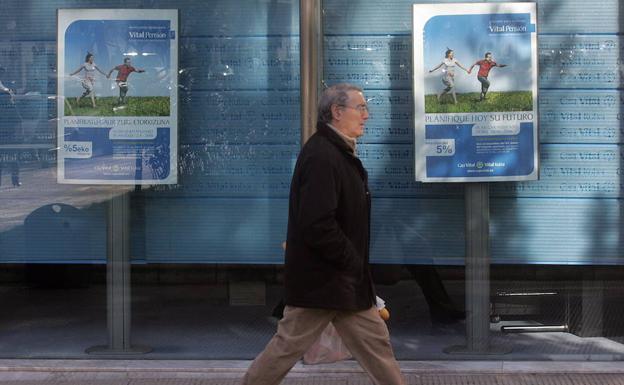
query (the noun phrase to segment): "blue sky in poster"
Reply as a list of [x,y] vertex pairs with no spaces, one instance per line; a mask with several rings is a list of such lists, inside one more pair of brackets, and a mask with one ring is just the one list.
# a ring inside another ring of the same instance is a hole
[[[526,25],[530,31],[530,14],[481,14],[479,15],[446,15],[436,16],[427,21],[423,31],[424,39],[424,47],[423,58],[424,62],[425,94],[439,92],[443,86],[441,82],[442,73],[441,68],[431,74],[427,72],[435,67],[443,60],[447,47],[455,50],[455,59],[468,69],[473,63],[484,58],[485,52],[492,52],[494,61],[500,64],[508,64],[506,68],[493,68],[490,73],[491,91],[530,91],[533,80],[531,74],[531,33],[492,33],[489,27],[505,25]],[[477,65],[470,75],[458,68],[455,79],[457,92],[479,92],[480,84],[476,78]]]
[[[95,55],[95,62],[100,69],[106,73],[116,66],[123,63],[124,57],[131,57],[134,68],[145,69],[146,73],[134,73],[129,76],[129,95],[140,96],[169,96],[171,79],[170,66],[170,40],[168,36],[170,25],[170,20],[79,20],[70,24],[65,33],[65,91],[67,95],[80,94],[83,90],[78,79],[84,77],[84,71],[72,78],[67,76],[79,67],[84,62],[87,51]],[[100,96],[116,96],[118,92],[114,80],[117,73],[115,70],[108,79],[98,73],[96,77],[96,94]]]

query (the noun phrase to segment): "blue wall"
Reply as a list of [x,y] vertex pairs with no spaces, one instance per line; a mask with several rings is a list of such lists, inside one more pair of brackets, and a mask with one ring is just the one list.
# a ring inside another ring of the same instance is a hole
[[[4,0],[0,23],[0,66],[8,69],[4,84],[19,91],[15,106],[0,104],[2,133],[18,126],[20,134],[0,136],[0,145],[27,144],[40,149],[21,150],[23,187],[18,192],[5,186],[8,172],[5,167],[0,194],[0,215],[0,262],[104,262],[105,192],[90,186],[56,186],[54,151],[56,144],[55,102],[56,84],[56,8],[176,8],[180,10],[180,184],[143,189],[135,203],[133,251],[136,262],[281,263],[286,224],[288,188],[299,145],[299,0],[251,1],[59,1],[30,1]],[[494,263],[592,264],[621,264],[624,260],[620,253],[622,238],[622,109],[622,5],[616,0],[594,2],[589,13],[586,2],[578,0],[538,0],[541,180],[534,182],[492,184],[491,216],[492,250]],[[423,184],[414,182],[411,58],[411,4],[425,1],[389,0],[324,0],[325,59],[324,78],[328,84],[345,81],[361,85],[370,101],[371,118],[358,151],[370,173],[374,201],[372,255],[376,262],[463,264],[463,188],[457,184]],[[88,230],[88,240],[69,250],[59,213],[39,210],[50,224],[45,236],[25,224],[36,209],[58,202],[79,208],[82,215],[68,224]]]

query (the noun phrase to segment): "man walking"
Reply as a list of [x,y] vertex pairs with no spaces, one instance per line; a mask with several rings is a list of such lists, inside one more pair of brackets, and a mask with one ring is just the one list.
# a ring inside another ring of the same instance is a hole
[[369,269],[369,255],[370,195],[367,184],[367,174],[356,154],[356,139],[363,134],[365,124],[369,116],[367,104],[361,89],[349,84],[337,84],[324,91],[319,102],[317,131],[303,147],[296,164],[290,189],[287,245],[285,255],[285,311],[276,333],[248,370],[243,380],[243,385],[277,385],[316,340],[331,321],[349,350],[376,385],[404,385],[403,380],[392,350],[386,325],[379,315],[375,305],[375,293]]

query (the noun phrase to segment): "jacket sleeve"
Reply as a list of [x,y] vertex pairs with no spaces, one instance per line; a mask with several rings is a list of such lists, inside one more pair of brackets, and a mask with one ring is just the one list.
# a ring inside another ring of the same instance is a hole
[[319,156],[312,156],[303,161],[301,173],[298,209],[299,228],[302,230],[304,243],[309,247],[317,251],[319,256],[337,267],[341,269],[347,269],[357,264],[361,258],[352,243],[347,237],[341,228],[336,217],[340,194],[341,182],[336,165],[326,158]]

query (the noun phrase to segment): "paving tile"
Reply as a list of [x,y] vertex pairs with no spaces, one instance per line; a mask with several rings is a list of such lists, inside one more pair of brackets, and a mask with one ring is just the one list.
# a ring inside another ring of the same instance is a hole
[[[420,374],[411,373],[406,375],[407,385],[624,385],[624,374],[618,373],[571,373],[511,374],[462,374],[458,373]],[[194,379],[174,378],[148,379],[84,380],[80,381],[72,380],[65,381],[61,379],[37,381],[0,381],[0,385],[238,385],[240,381],[240,374],[235,378],[216,375],[212,378]],[[373,385],[366,376],[359,374],[349,374],[341,375],[331,374],[323,376],[316,373],[312,375],[290,375],[283,381],[282,385]]]

